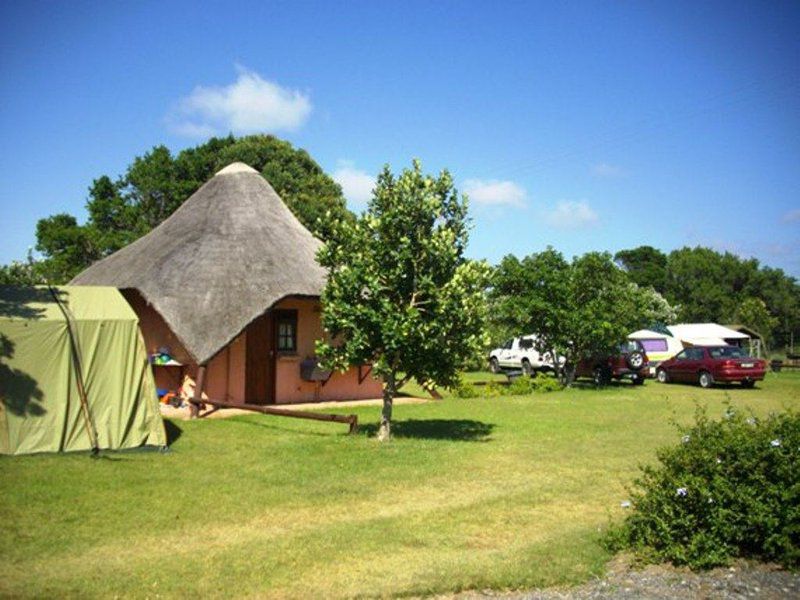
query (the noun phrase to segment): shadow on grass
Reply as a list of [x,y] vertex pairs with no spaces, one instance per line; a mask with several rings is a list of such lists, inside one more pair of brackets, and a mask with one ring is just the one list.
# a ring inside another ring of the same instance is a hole
[[167,446],[171,446],[181,437],[182,433],[182,429],[173,421],[168,419],[164,419],[164,424],[167,440]]
[[[417,420],[411,419],[409,420],[393,422],[391,428],[393,438],[402,438],[479,442],[491,441],[489,437],[494,428],[493,424],[467,419],[435,419]],[[359,424],[359,431],[365,433],[371,437],[376,435],[378,430],[378,424],[374,423]]]

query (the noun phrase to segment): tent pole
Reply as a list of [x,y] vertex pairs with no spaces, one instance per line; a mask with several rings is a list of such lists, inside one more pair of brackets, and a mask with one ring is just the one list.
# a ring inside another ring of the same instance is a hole
[[84,384],[83,377],[83,373],[76,336],[73,328],[71,315],[67,307],[62,303],[56,290],[48,284],[48,290],[65,318],[68,336],[70,342],[71,356],[75,375],[76,385],[88,435],[92,449],[93,456],[99,454],[99,443],[97,434],[92,421],[88,403],[88,396]]
[[199,413],[201,402],[202,404],[202,393],[205,385],[206,365],[200,365],[198,369],[196,384],[193,398],[190,403],[191,407],[190,413],[192,418],[197,418]]

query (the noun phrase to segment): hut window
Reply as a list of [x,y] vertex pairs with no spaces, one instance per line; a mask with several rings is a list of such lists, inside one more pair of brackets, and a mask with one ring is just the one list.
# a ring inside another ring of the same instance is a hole
[[283,310],[276,312],[275,317],[277,344],[277,352],[294,353],[297,351],[297,311]]

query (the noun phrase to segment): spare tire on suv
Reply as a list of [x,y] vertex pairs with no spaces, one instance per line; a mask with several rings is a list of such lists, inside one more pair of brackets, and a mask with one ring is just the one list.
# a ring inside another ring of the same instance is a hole
[[620,380],[628,377],[635,385],[642,385],[648,375],[648,359],[644,348],[638,340],[629,340],[619,345],[616,352],[608,356],[600,356],[582,360],[578,364],[576,371],[576,377],[592,377],[598,385],[603,385],[613,379]]

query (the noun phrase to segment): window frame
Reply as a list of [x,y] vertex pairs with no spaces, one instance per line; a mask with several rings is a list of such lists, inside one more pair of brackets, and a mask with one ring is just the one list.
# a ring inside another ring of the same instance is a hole
[[[283,356],[296,355],[298,351],[298,311],[295,309],[276,309],[273,316],[274,328],[274,341],[276,354]],[[290,327],[291,339],[293,343],[292,347],[281,347],[281,339],[289,337],[281,334],[281,326],[288,324]]]

